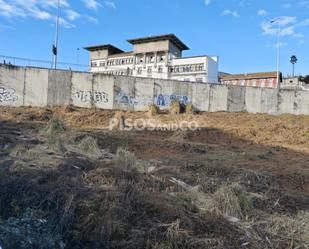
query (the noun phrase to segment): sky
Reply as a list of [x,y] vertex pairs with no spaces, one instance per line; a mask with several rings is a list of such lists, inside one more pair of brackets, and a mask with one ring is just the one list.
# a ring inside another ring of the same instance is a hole
[[[210,55],[219,55],[219,70],[228,73],[242,73],[268,71],[276,71],[277,41],[278,30],[280,29],[281,39],[280,45],[281,51],[280,68],[284,75],[292,74],[291,56],[296,55],[298,59],[295,69],[296,74],[309,74],[309,0],[108,0],[61,0],[59,44],[59,61],[87,65],[89,58],[89,53],[81,48],[86,46],[102,44],[112,44],[126,51],[132,51],[132,46],[125,40],[153,35],[174,33],[191,49],[184,52],[183,56]],[[51,48],[55,38],[55,21],[57,0],[0,0],[0,55],[47,60],[51,60]]]

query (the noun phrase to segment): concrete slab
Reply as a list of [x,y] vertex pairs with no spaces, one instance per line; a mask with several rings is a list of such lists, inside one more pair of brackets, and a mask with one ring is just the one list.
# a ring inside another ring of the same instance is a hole
[[86,108],[90,108],[93,106],[92,103],[93,79],[93,75],[89,73],[85,73],[73,72],[72,75],[71,99],[71,101],[74,106]]
[[264,88],[262,88],[261,103],[261,112],[263,113],[272,114],[274,115],[278,114],[278,89]]
[[209,84],[191,83],[192,95],[192,103],[194,107],[195,108],[199,111],[209,111],[210,101],[210,95],[209,97],[210,91],[210,86]]
[[235,86],[228,86],[228,99],[227,108],[229,112],[241,112],[246,111],[245,99],[246,89],[245,87]]
[[93,104],[96,108],[107,109],[113,109],[114,95],[114,77],[109,75],[99,74],[94,74],[93,77],[93,90],[92,94],[93,100]]
[[115,109],[132,110],[134,109],[135,99],[135,78],[131,77],[117,76],[113,78],[115,78],[114,85],[114,97],[115,95],[113,107]]
[[309,115],[309,91],[297,91],[295,97],[295,114],[300,115]]
[[278,105],[279,114],[294,114],[295,106],[295,91],[293,90],[280,90],[279,94]]
[[27,67],[25,73],[26,71],[25,82],[25,92],[24,105],[27,106],[42,107],[46,107],[47,105],[48,85],[49,73],[49,69],[29,68]]
[[135,83],[135,89],[134,106],[134,110],[137,111],[147,111],[150,104],[153,104],[154,88],[154,80],[150,80],[146,79],[147,80],[140,78],[136,78]]
[[262,88],[248,87],[246,89],[245,99],[246,107],[246,111],[250,113],[261,113],[262,111],[262,103],[261,105],[262,97]]
[[0,68],[0,106],[11,106],[16,107],[23,106],[24,102],[24,98],[25,74],[25,68],[21,67],[17,67],[6,65],[1,65]]
[[227,111],[227,107],[228,101],[227,103],[228,95],[228,87],[225,85],[212,85],[211,84],[210,89],[209,100],[210,98],[209,111],[212,112],[218,112]]
[[70,104],[71,96],[72,72],[70,71],[54,70],[49,70],[48,81],[48,93],[47,102],[48,106],[61,106]]
[[[191,93],[190,86],[185,86],[185,82],[174,81],[170,80],[160,80],[156,79],[154,85],[154,104],[155,104],[161,109],[168,109],[173,101],[176,100],[180,102],[181,104],[186,105],[186,104],[191,103],[190,95]],[[189,83],[187,84],[191,84],[193,83]]]

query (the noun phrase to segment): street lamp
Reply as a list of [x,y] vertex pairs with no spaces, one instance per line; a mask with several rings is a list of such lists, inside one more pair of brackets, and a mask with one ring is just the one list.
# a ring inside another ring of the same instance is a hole
[[59,28],[60,12],[60,0],[58,0],[57,5],[57,10],[56,25],[55,42],[52,47],[52,52],[53,56],[52,63],[52,68],[57,69],[57,64],[58,48],[59,32]]
[[79,54],[80,48],[77,48],[76,52],[77,52],[76,58],[76,62],[77,72],[79,69]]
[[277,31],[278,35],[277,48],[277,85],[279,89],[280,85],[280,48],[281,44],[280,41],[281,31],[282,29],[280,23],[281,18],[278,18],[274,19],[270,22],[271,24],[276,23],[278,23],[278,33]]
[[292,77],[296,76],[295,75],[294,73],[295,71],[295,64],[296,64],[298,60],[296,56],[294,55],[292,55],[290,61],[292,64]]

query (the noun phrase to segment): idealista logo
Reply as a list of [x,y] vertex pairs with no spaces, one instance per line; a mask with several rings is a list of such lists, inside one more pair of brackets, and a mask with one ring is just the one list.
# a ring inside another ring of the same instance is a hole
[[188,130],[195,131],[199,129],[199,124],[195,121],[183,121],[177,122],[159,123],[155,121],[157,120],[151,119],[133,119],[115,118],[111,118],[109,124],[109,129],[111,130],[118,129],[126,131],[130,131],[134,130],[139,131],[146,131],[144,130],[152,131],[157,131],[155,130],[163,131],[161,130],[167,131]]

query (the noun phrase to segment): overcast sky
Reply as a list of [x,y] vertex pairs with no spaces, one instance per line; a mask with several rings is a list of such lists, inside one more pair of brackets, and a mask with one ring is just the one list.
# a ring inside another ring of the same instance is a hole
[[[59,52],[59,61],[76,63],[78,56],[80,63],[88,64],[88,52],[76,48],[92,45],[110,43],[124,50],[132,50],[131,45],[126,42],[127,39],[160,34],[175,33],[191,50],[184,52],[184,56],[201,55],[218,55],[220,59],[220,71],[232,73],[239,73],[276,70],[276,47],[278,25],[281,27],[282,40],[281,71],[285,74],[291,73],[292,67],[289,61],[291,55],[296,54],[299,60],[296,66],[296,74],[309,74],[309,0],[184,0],[116,0],[112,1],[96,0],[61,0],[61,22]],[[56,4],[57,0],[0,0],[0,54],[13,56],[47,60],[51,60],[51,45],[54,41],[55,27]],[[278,22],[270,23],[273,19],[279,17]]]

